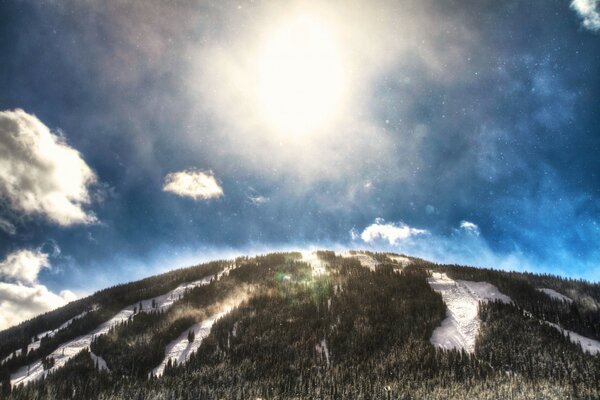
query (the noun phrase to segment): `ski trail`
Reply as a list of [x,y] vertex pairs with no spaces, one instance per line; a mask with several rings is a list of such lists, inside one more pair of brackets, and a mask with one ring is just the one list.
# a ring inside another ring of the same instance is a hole
[[499,291],[495,286],[485,282],[476,282],[459,280],[455,281],[443,273],[433,273],[432,277],[428,279],[428,283],[436,292],[440,293],[447,307],[447,316],[439,327],[435,329],[430,340],[433,345],[445,349],[455,349],[464,350],[469,353],[473,353],[475,349],[475,342],[480,326],[480,320],[478,316],[478,302],[498,300],[510,304],[511,299]]
[[72,358],[84,349],[88,349],[96,336],[105,334],[113,327],[134,315],[134,308],[139,312],[145,312],[151,310],[156,310],[163,311],[168,309],[181,297],[190,289],[208,284],[214,279],[218,280],[223,276],[229,273],[233,266],[229,266],[217,274],[209,276],[199,280],[182,284],[165,294],[152,298],[143,300],[130,305],[120,311],[110,319],[88,333],[71,340],[61,345],[48,356],[54,358],[54,366],[48,370],[44,370],[41,359],[29,365],[23,366],[11,375],[11,385],[25,384],[42,378],[46,376],[48,372],[53,371],[63,366]]

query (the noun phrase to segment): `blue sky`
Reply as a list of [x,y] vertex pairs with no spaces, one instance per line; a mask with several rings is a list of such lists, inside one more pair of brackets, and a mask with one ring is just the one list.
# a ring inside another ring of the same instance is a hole
[[[322,247],[390,250],[442,261],[549,273],[600,280],[600,4],[596,0],[554,1],[363,1],[293,2],[257,1],[4,1],[0,6],[0,262],[0,297],[9,306],[2,312],[30,316],[100,288],[216,257],[281,249]],[[19,321],[16,316],[0,322],[6,326]]]

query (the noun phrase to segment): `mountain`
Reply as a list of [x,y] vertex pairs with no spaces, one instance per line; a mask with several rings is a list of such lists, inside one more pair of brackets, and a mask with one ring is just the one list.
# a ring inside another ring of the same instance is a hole
[[600,284],[554,276],[438,264],[398,254],[351,251],[340,254],[328,250],[311,253],[279,253],[211,262],[108,288],[0,333],[0,373],[2,398],[19,399],[437,399],[533,399],[600,398]]

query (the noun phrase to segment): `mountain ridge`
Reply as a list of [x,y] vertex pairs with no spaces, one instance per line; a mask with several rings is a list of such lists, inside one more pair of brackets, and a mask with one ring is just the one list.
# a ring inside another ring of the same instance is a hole
[[[600,297],[598,284],[547,276],[450,265],[440,265],[399,254],[353,251],[337,254],[330,251],[278,253],[206,263],[102,290],[71,307],[67,306],[0,333],[2,391],[13,398],[48,398],[50,388],[75,399],[81,390],[89,390],[88,398],[123,398],[130,391],[172,398],[196,398],[247,393],[276,398],[315,395],[334,399],[339,388],[350,398],[378,398],[387,386],[398,389],[409,384],[433,383],[429,389],[441,391],[440,376],[445,376],[450,387],[469,377],[472,387],[463,390],[478,390],[490,378],[501,388],[496,368],[511,373],[531,387],[531,382],[548,384],[558,397],[575,391],[597,396],[599,391],[592,378],[599,377],[600,322],[596,312]],[[416,358],[429,373],[422,377],[405,363],[382,361],[388,371],[411,371],[411,380],[374,378],[370,371],[372,395],[346,384],[345,372],[331,375],[328,385],[310,388],[296,381],[298,374],[311,381],[321,380],[311,375],[316,369],[329,376],[342,365],[358,371],[373,363],[370,352],[395,354],[394,359],[412,358],[406,344],[417,347],[426,359]],[[531,360],[510,361],[520,355],[493,350],[511,342],[497,321],[514,323],[516,330],[525,330],[529,343],[519,347]],[[165,382],[173,381],[174,371],[194,372],[203,384],[200,389],[174,395]],[[565,361],[549,361],[548,349],[540,353],[539,341],[557,346],[569,354],[567,365],[576,366],[573,373],[556,372]],[[238,386],[227,392],[215,383],[214,372],[205,370],[210,359],[234,377]],[[86,373],[65,383],[58,380],[67,371],[87,363]],[[256,330],[257,343],[239,333],[245,323],[268,328]],[[524,368],[534,360],[545,368],[541,374]],[[46,338],[36,336],[59,323],[64,326]],[[280,378],[265,386],[265,371],[273,371]],[[79,338],[86,343],[73,347],[64,344]],[[447,373],[456,369],[462,371],[461,380]],[[253,346],[267,347],[266,354],[257,354]],[[121,390],[106,392],[107,381]],[[272,332],[278,332],[289,340],[283,342]],[[425,393],[403,389],[410,396]],[[295,326],[296,319],[309,324]],[[552,291],[571,300],[566,302]],[[73,316],[84,305],[88,308]],[[272,320],[281,326],[267,324]]]

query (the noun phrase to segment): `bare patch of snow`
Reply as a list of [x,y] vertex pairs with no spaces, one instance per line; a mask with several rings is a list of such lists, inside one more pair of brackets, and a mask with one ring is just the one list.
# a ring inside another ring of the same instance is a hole
[[368,268],[372,271],[375,271],[376,268],[379,264],[379,262],[377,261],[372,257],[366,254],[355,252],[357,253],[352,253],[348,251],[341,254],[342,257],[349,258],[355,258],[359,261],[362,266]]
[[100,371],[110,371],[108,367],[107,366],[106,361],[100,356],[98,356],[92,352],[90,352],[90,354],[91,358],[94,363],[95,367]]
[[330,358],[326,340],[327,339],[323,338],[320,343],[318,343],[315,347],[316,353],[317,351],[318,356],[322,358],[324,356],[326,363],[327,367],[331,366],[330,365]]
[[302,252],[302,261],[309,264],[311,267],[313,276],[323,275],[328,274],[327,267],[328,267],[328,263],[324,261],[319,258],[316,252]]
[[403,256],[388,254],[387,257],[393,261],[398,264],[403,268],[411,264],[412,261],[408,258],[404,256]]
[[435,329],[430,340],[433,345],[445,349],[457,349],[472,353],[475,349],[475,340],[479,331],[480,321],[478,314],[478,302],[494,300],[510,303],[511,299],[499,291],[495,286],[485,282],[476,282],[450,279],[445,273],[433,273],[432,277],[428,279],[428,283],[436,292],[440,293],[447,307],[447,316],[439,327]]
[[595,355],[600,354],[600,341],[599,341],[585,337],[575,332],[568,330],[564,329],[559,325],[554,323],[546,322],[549,325],[553,327],[559,331],[565,336],[569,338],[571,342],[580,346],[583,351]]
[[573,301],[572,299],[552,289],[548,288],[537,288],[535,289],[539,291],[545,293],[545,294],[553,299],[566,302],[568,303],[572,303]]

